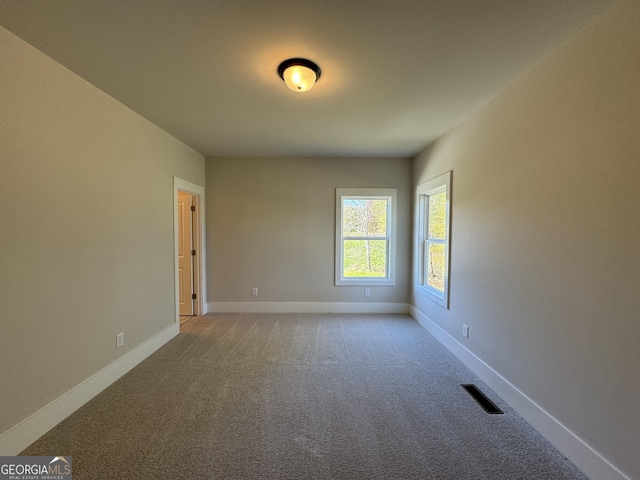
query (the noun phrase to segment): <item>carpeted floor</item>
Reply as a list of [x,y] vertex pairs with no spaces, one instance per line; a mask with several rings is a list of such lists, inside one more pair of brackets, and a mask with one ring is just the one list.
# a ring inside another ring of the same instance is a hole
[[[115,479],[368,479],[522,479],[543,480],[587,478],[409,316],[402,315],[268,314],[217,314],[191,319],[181,334],[23,452],[22,455],[73,455],[74,480]],[[504,411],[504,415],[488,415],[461,386],[473,382]]]

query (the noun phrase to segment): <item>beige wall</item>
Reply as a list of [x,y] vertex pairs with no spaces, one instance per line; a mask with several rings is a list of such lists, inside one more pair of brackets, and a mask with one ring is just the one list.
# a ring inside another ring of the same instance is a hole
[[[174,322],[173,175],[204,185],[204,161],[203,157],[2,28],[0,28],[0,231],[0,430],[1,434]],[[125,331],[125,346],[115,349],[115,335]]]
[[[640,409],[640,133],[640,2],[624,2],[546,59],[414,160],[414,186],[446,171],[453,170],[450,310],[446,310],[415,292],[412,300],[415,306],[630,477],[640,479]],[[461,338],[462,322],[470,326],[470,339]]]
[[[206,158],[208,302],[374,302],[409,303],[410,242],[410,197],[411,165],[409,159],[295,158],[290,159],[268,158]],[[398,189],[397,283],[395,287],[371,287],[371,297],[363,297],[363,287],[334,286],[335,194],[336,187],[394,187]],[[259,288],[259,297],[251,297],[251,287]]]

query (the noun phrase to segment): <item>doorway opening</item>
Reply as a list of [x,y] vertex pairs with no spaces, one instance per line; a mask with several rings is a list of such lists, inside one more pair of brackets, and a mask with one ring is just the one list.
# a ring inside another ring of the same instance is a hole
[[206,313],[204,269],[204,188],[190,182],[174,177],[174,230],[176,322],[182,324],[194,317]]
[[197,266],[196,258],[197,252],[194,243],[196,221],[195,217],[197,212],[198,204],[198,197],[190,193],[179,190],[178,193],[178,271],[179,311],[182,325],[186,319],[195,315],[195,302],[197,298],[197,293],[195,287],[196,282]]

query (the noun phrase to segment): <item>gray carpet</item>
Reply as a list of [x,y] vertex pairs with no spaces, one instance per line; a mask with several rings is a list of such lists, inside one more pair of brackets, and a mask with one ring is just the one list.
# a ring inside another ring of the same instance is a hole
[[[410,317],[403,315],[218,314],[195,318],[186,323],[181,334],[23,452],[22,455],[73,455],[74,479],[395,479],[582,479],[587,478]],[[476,383],[506,414],[489,416],[462,387],[462,383]]]

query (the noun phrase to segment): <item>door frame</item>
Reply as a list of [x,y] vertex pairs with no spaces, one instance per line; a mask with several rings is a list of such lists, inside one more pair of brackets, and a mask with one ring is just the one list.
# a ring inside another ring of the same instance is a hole
[[194,303],[194,315],[203,315],[207,313],[206,304],[206,274],[205,263],[206,258],[205,251],[205,191],[204,187],[174,176],[173,181],[174,238],[174,282],[175,304],[175,322],[179,323],[180,319],[179,300],[179,276],[178,253],[178,192],[180,191],[194,195],[197,197],[196,201],[197,205],[193,228],[194,233],[193,238],[193,247],[196,251],[196,260],[194,263],[194,291],[197,297]]

